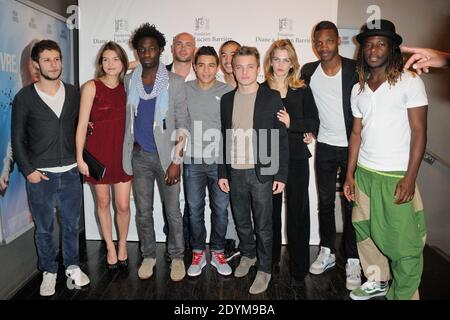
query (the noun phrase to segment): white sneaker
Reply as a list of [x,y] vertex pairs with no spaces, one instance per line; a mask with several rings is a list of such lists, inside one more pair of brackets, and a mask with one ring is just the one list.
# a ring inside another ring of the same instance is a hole
[[373,298],[376,297],[386,296],[387,293],[389,288],[387,280],[386,282],[383,282],[367,281],[358,288],[350,292],[350,298],[353,300],[368,300]]
[[198,276],[202,273],[202,269],[206,266],[206,261],[205,252],[203,251],[197,252],[199,251],[193,251],[192,254],[192,261],[190,266],[187,271],[187,273],[190,277],[194,277]]
[[43,279],[40,288],[40,295],[43,296],[51,296],[56,293],[55,292],[55,287],[56,283],[57,273],[55,273],[45,272],[47,271],[43,272]]
[[335,266],[335,254],[331,254],[331,252],[330,248],[325,247],[321,247],[318,257],[316,259],[310,267],[309,272],[313,274],[317,275],[321,274],[328,269]]
[[71,279],[73,284],[78,287],[82,287],[85,286],[90,283],[90,281],[88,277],[79,267],[75,265],[70,265],[72,266],[67,267],[65,273],[68,278]]
[[349,290],[354,290],[361,286],[361,269],[359,261],[359,259],[349,259],[347,260],[346,269],[346,288]]
[[213,266],[217,269],[218,273],[224,276],[227,276],[232,274],[232,270],[227,261],[225,257],[223,252],[212,251],[211,258],[211,265]]

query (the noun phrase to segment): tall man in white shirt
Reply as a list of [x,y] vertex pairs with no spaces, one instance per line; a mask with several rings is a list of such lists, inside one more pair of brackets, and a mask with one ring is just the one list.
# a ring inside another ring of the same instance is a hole
[[[357,81],[356,62],[340,56],[338,50],[340,39],[335,24],[329,21],[322,21],[317,24],[314,30],[314,46],[321,60],[311,63],[305,64],[302,70],[302,77],[311,87],[319,113],[320,126],[317,138],[316,153],[316,172],[319,201],[319,230],[321,241],[319,255],[310,268],[311,273],[317,275],[322,273],[335,265],[335,245],[336,237],[335,214],[336,180],[338,170],[340,170],[340,177],[343,181],[347,167],[348,149],[348,140],[351,131],[353,118],[351,111],[350,101],[351,89]],[[361,274],[355,236],[355,232],[351,222],[351,203],[342,198],[344,217],[344,245],[347,262],[346,267],[346,286],[348,290],[353,290],[361,284]]]

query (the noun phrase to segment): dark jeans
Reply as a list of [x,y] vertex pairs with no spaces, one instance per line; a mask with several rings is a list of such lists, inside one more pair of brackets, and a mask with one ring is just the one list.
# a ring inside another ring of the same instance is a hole
[[[184,241],[186,245],[189,244],[189,207],[187,201],[187,197],[186,188],[185,184],[183,184],[184,188],[184,200],[185,198],[183,213],[183,235]],[[163,227],[163,231],[167,238],[168,234],[168,224],[166,216],[166,214],[163,214],[163,223],[164,223]],[[163,210],[164,212],[164,208],[163,206]]]
[[[262,271],[271,274],[272,270],[272,180],[265,183],[260,183],[254,169],[242,170],[237,170],[231,169],[230,194],[230,200],[240,241],[239,248],[242,256],[250,258],[258,257],[258,271]],[[254,227],[252,223],[251,213],[253,212]]]
[[27,182],[27,192],[30,207],[35,226],[35,241],[37,249],[39,270],[57,274],[59,264],[55,261],[56,257],[56,248],[54,236],[54,208],[57,206],[60,222],[62,241],[62,247],[63,263],[66,268],[71,265],[79,265],[79,226],[82,198],[82,186],[77,166],[69,171],[61,173],[42,172],[50,179],[48,181],[44,180],[36,184]]
[[184,248],[184,243],[182,231],[182,216],[180,210],[179,196],[180,194],[180,183],[170,186],[167,185],[164,180],[165,174],[159,159],[158,153],[150,153],[145,151],[138,147],[134,147],[132,160],[133,174],[134,172],[132,183],[134,196],[136,207],[136,220],[137,230],[141,246],[141,250],[143,258],[156,258],[156,244],[153,215],[154,187],[155,180],[156,180],[164,209],[163,212],[166,216],[168,224],[168,238],[167,242],[169,255],[171,259],[178,258],[183,258]]
[[287,205],[287,216],[286,222],[288,245],[287,247],[289,255],[291,277],[301,280],[308,274],[309,266],[310,216],[309,193],[308,189],[309,183],[309,159],[302,160],[290,160],[289,164],[288,179],[286,187]]
[[183,176],[189,210],[190,232],[190,241],[192,249],[197,250],[205,250],[206,242],[206,232],[204,216],[205,206],[206,188],[208,188],[211,213],[211,225],[210,248],[215,251],[224,251],[225,243],[225,235],[227,230],[228,220],[228,209],[229,197],[227,193],[221,191],[218,185],[218,171],[217,164],[185,164]]
[[273,206],[272,215],[272,229],[273,233],[272,252],[272,264],[278,264],[280,261],[282,241],[282,211],[283,193],[278,193],[280,194],[273,195],[272,202]]
[[[316,152],[316,173],[319,197],[319,232],[321,240],[320,246],[329,247],[334,254],[335,250],[336,230],[335,221],[335,203],[337,170],[340,166],[341,172],[340,177],[344,183],[347,168],[348,154],[348,147],[343,147],[333,146],[318,142]],[[351,218],[352,208],[352,204],[342,197],[343,208],[344,238],[345,253],[347,258],[358,258],[358,252],[357,252],[355,231],[353,227]]]

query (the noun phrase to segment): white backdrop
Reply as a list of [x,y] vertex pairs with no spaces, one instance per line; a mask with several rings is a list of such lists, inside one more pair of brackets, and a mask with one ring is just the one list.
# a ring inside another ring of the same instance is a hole
[[[129,45],[129,38],[135,28],[146,21],[154,24],[166,36],[167,44],[160,61],[167,64],[171,62],[170,44],[174,35],[184,31],[195,35],[197,47],[204,45],[214,46],[218,50],[222,42],[232,39],[244,45],[256,46],[261,54],[261,62],[268,47],[276,39],[289,38],[295,45],[301,65],[317,59],[312,51],[311,36],[313,25],[322,20],[337,21],[338,0],[323,0],[319,1],[305,0],[229,0],[225,2],[202,0],[192,0],[188,2],[179,0],[131,0],[127,1],[117,0],[99,0],[95,1],[79,0],[80,16],[79,22],[80,60],[80,84],[92,78],[95,71],[95,58],[102,44],[108,41],[113,40],[121,44],[127,52],[130,59],[135,59],[133,52]],[[86,235],[87,239],[101,239],[91,188],[86,183],[84,188]],[[310,199],[311,217],[311,244],[319,244],[317,213],[317,196],[313,161],[311,157]],[[157,241],[165,241],[165,236],[162,230],[162,221],[161,204],[156,192],[154,204],[155,229]],[[132,198],[132,218],[128,240],[138,241],[134,217],[135,213],[134,202]],[[209,207],[204,214],[209,235]],[[181,211],[184,206],[183,194],[181,196]],[[285,243],[285,235],[283,231],[283,243]],[[261,73],[260,80],[264,80]],[[310,146],[312,151],[315,146]]]

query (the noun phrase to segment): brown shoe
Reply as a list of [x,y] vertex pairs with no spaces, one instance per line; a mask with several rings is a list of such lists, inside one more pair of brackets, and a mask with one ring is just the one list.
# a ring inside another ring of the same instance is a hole
[[145,258],[142,262],[142,263],[138,271],[138,274],[139,278],[143,280],[148,279],[153,275],[153,271],[156,261],[156,259],[154,258]]
[[183,259],[177,258],[175,259],[173,259],[171,263],[171,269],[170,276],[172,280],[176,282],[180,281],[185,277],[186,273],[185,267]]
[[254,266],[257,260],[256,258],[249,258],[245,256],[242,256],[240,262],[238,266],[234,272],[234,276],[237,278],[239,278],[243,277],[247,275],[251,267]]
[[262,293],[267,290],[267,288],[271,278],[271,274],[266,273],[261,271],[258,271],[256,275],[255,279],[252,285],[249,290],[250,295],[251,294],[258,294]]

